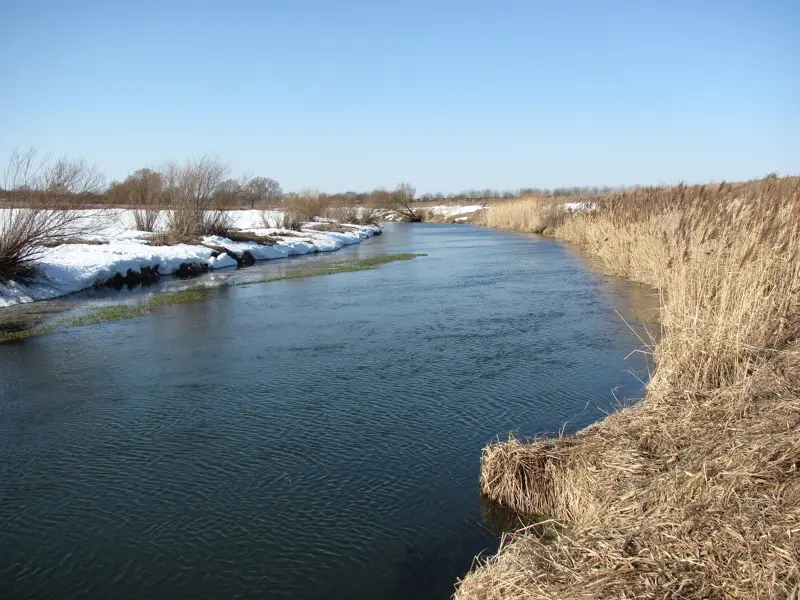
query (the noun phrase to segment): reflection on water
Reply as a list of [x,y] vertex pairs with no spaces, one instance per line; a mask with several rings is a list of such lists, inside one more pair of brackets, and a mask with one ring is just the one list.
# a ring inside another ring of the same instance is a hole
[[[425,252],[428,256],[367,271],[220,290],[205,301],[172,306],[147,317],[61,331],[0,346],[0,527],[0,598],[446,598],[478,553],[495,551],[501,532],[519,529],[519,518],[484,502],[477,491],[480,448],[499,435],[575,430],[599,418],[620,399],[641,396],[641,384],[629,371],[646,378],[646,365],[636,356],[623,358],[641,343],[615,311],[628,316],[642,298],[636,288],[588,270],[585,261],[551,240],[460,225],[388,225],[386,235],[337,251],[335,259],[393,252]],[[269,274],[331,258],[317,255],[297,261],[276,261],[231,274],[214,274],[198,281]],[[49,305],[57,310],[136,295],[127,291],[97,290]]]

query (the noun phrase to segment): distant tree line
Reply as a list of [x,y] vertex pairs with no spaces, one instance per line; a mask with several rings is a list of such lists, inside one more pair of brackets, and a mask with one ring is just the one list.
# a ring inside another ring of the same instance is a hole
[[[405,182],[393,189],[379,188],[369,191],[350,191],[328,194],[315,190],[306,189],[295,192],[284,192],[279,182],[271,177],[245,175],[230,178],[228,166],[215,157],[204,157],[198,163],[214,164],[213,173],[207,173],[207,181],[197,183],[204,188],[202,192],[209,205],[219,209],[228,208],[262,209],[266,207],[278,207],[312,195],[324,198],[332,205],[371,206],[389,206],[397,203],[398,198],[406,202],[460,202],[511,199],[530,196],[547,197],[561,197],[595,195],[621,190],[620,187],[581,186],[550,188],[529,187],[510,190],[484,189],[470,189],[457,193],[408,193],[414,188]],[[177,184],[176,177],[181,170],[177,163],[169,162],[157,168],[148,167],[138,169],[121,181],[112,181],[109,185],[96,186],[90,191],[59,190],[52,193],[70,196],[78,195],[80,203],[102,206],[141,208],[169,207],[176,196]],[[8,203],[13,195],[16,202],[24,201],[26,191],[23,187],[12,190],[0,188],[0,200]],[[199,190],[181,190],[182,197]]]

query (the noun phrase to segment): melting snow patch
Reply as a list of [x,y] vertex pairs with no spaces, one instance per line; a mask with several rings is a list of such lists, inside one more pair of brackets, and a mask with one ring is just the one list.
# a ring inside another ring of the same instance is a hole
[[[29,285],[13,282],[0,283],[0,307],[57,297],[104,283],[118,273],[125,277],[129,269],[137,273],[144,267],[157,268],[161,275],[173,274],[184,264],[207,265],[211,270],[234,267],[238,262],[232,255],[241,257],[246,250],[257,260],[284,258],[289,256],[336,250],[345,245],[357,243],[382,231],[376,226],[352,226],[352,230],[342,233],[304,229],[297,238],[297,233],[273,228],[264,228],[260,211],[231,211],[230,215],[236,227],[263,236],[270,236],[278,241],[272,245],[263,245],[257,242],[236,242],[224,237],[212,236],[205,238],[202,245],[150,246],[147,241],[153,234],[128,230],[122,225],[133,221],[130,211],[115,210],[102,214],[97,233],[85,238],[105,242],[101,245],[79,244],[67,244],[48,249],[36,264],[41,276]],[[215,252],[210,246],[227,250],[214,257]]]

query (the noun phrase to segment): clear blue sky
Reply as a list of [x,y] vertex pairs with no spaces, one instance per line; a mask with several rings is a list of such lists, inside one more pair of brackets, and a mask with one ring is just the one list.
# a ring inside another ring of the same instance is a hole
[[370,188],[409,180],[421,191],[459,191],[465,188],[693,182],[800,173],[800,5],[797,0],[754,2],[681,1],[665,2],[404,1],[160,2],[53,2],[0,0],[0,160],[4,164],[14,146],[33,146],[55,155],[83,156],[96,163],[109,179],[122,178],[137,168],[211,151],[229,161],[233,170],[277,178],[287,190],[310,186],[326,191]]

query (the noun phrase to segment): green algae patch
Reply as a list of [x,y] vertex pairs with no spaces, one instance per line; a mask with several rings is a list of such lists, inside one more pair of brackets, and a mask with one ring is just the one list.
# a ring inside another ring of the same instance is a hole
[[274,282],[373,269],[392,262],[409,260],[426,254],[396,253],[361,258],[341,260],[276,276],[242,282],[227,283],[209,288],[199,286],[179,291],[158,293],[153,294],[147,301],[140,304],[122,304],[110,305],[94,308],[85,314],[67,318],[47,324],[28,328],[0,328],[0,342],[14,341],[45,334],[58,330],[136,318],[150,314],[168,306],[205,300],[216,290],[233,287],[246,286]]
[[342,273],[369,270],[392,262],[410,260],[414,258],[427,255],[418,253],[397,253],[393,254],[377,255],[364,258],[335,261],[326,264],[279,275],[249,281],[234,283],[235,286],[246,286],[258,284],[328,275]]
[[207,297],[210,289],[206,288],[195,287],[186,290],[156,294],[142,304],[120,304],[93,308],[88,313],[63,319],[52,323],[32,328],[15,330],[0,330],[0,342],[24,339],[28,337],[46,334],[55,330],[99,324],[109,322],[131,319],[153,313],[160,308],[172,305],[200,301]]

